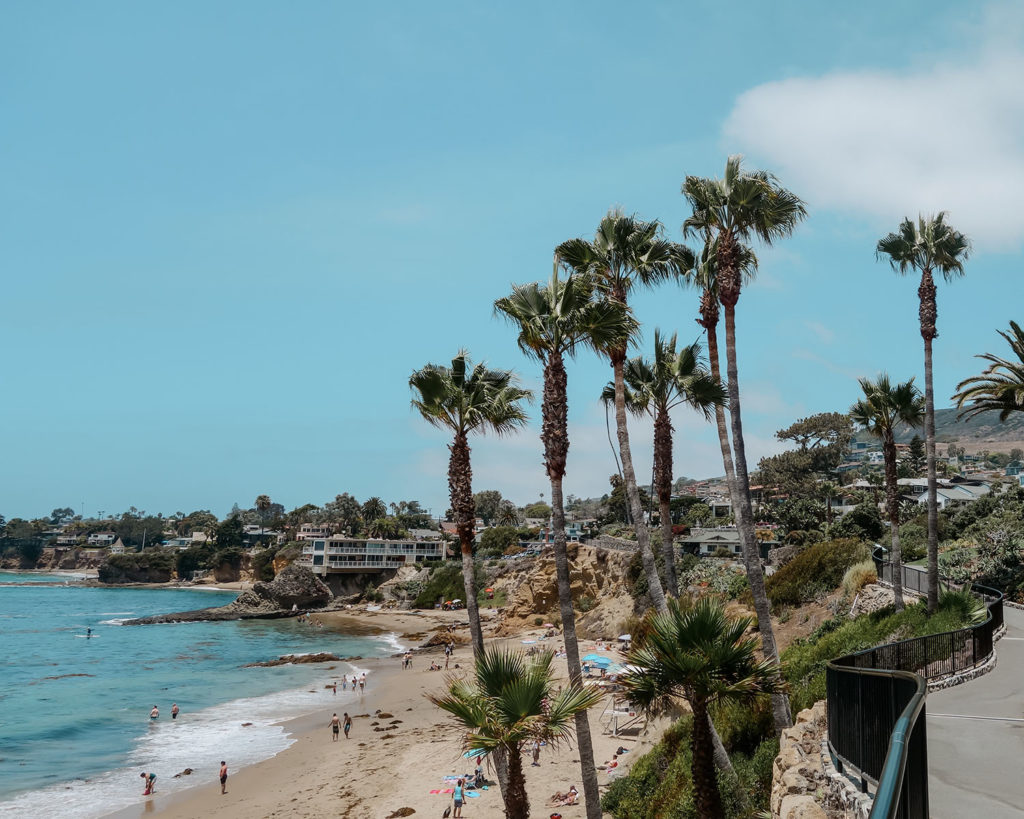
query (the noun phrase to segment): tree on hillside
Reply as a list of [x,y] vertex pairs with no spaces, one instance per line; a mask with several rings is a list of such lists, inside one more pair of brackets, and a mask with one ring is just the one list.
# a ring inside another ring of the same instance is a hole
[[[694,212],[683,222],[684,233],[716,243],[718,297],[725,313],[727,380],[735,478],[736,501],[734,509],[741,538],[744,560],[766,658],[777,663],[779,658],[770,617],[770,607],[764,587],[764,580],[755,533],[743,432],[736,348],[736,306],[740,297],[745,276],[744,249],[755,238],[767,245],[790,235],[806,214],[804,203],[795,195],[781,186],[772,174],[762,171],[742,171],[740,156],[730,156],[722,179],[687,176],[681,190]],[[773,712],[776,730],[780,732],[792,723],[788,697],[776,694],[773,698]]]
[[853,436],[853,426],[848,416],[842,413],[828,412],[813,415],[799,420],[788,427],[777,432],[775,438],[785,443],[795,443],[798,448],[763,458],[758,465],[760,481],[767,486],[776,487],[781,494],[809,496],[813,494],[819,477],[831,475],[847,451]]
[[585,688],[575,683],[555,690],[551,666],[554,655],[547,651],[529,661],[523,654],[492,648],[476,657],[473,676],[469,680],[453,678],[448,681],[446,693],[428,696],[432,703],[452,715],[465,733],[465,749],[499,753],[508,760],[508,785],[503,794],[506,819],[529,819],[529,803],[522,764],[523,750],[527,743],[535,740],[545,742],[549,748],[555,748],[571,740],[578,713],[586,717],[586,711],[600,702],[604,695],[593,688]]
[[850,413],[855,423],[873,435],[881,439],[885,468],[886,504],[891,533],[892,584],[894,589],[896,610],[900,612],[904,608],[901,571],[902,559],[899,536],[899,491],[897,481],[897,454],[895,442],[895,430],[901,423],[912,427],[920,425],[924,415],[924,398],[914,384],[913,377],[908,382],[893,384],[884,372],[873,382],[865,378],[858,380],[864,395],[851,409]]
[[520,387],[514,371],[489,369],[484,363],[473,365],[465,351],[461,351],[448,366],[430,364],[410,375],[409,385],[413,393],[412,405],[429,424],[453,432],[448,469],[450,503],[460,542],[467,607],[475,657],[483,654],[483,640],[475,589],[475,571],[473,557],[476,518],[472,489],[472,472],[468,439],[469,434],[492,432],[500,436],[512,432],[525,424],[527,419],[523,404],[532,398],[532,392]]
[[342,531],[353,536],[359,534],[363,524],[362,508],[358,500],[349,493],[345,492],[336,496],[334,500],[324,504],[324,516],[325,520],[340,527]]
[[963,264],[970,254],[970,243],[966,236],[946,223],[946,213],[942,212],[933,217],[920,216],[916,222],[905,218],[896,231],[885,236],[877,244],[876,257],[887,257],[893,270],[902,275],[912,270],[921,273],[918,291],[920,332],[924,342],[926,460],[928,487],[928,612],[933,613],[937,610],[939,589],[937,479],[935,457],[935,428],[932,359],[932,342],[938,335],[936,327],[937,315],[936,292],[933,274],[940,273],[947,282],[964,273]]
[[753,623],[751,618],[729,619],[720,601],[704,596],[694,603],[671,600],[667,612],[648,616],[646,636],[629,654],[628,664],[636,669],[623,678],[630,701],[649,712],[660,713],[672,699],[686,699],[693,714],[691,769],[698,815],[705,819],[725,819],[714,764],[709,709],[715,702],[749,701],[761,694],[780,691],[781,679],[777,663],[757,658],[757,638],[744,636]]
[[[656,221],[646,222],[613,209],[602,220],[592,241],[575,239],[562,243],[556,250],[556,259],[568,269],[584,276],[592,277],[598,291],[605,300],[627,307],[632,290],[651,286],[672,276],[682,275],[694,265],[693,253],[683,245],[670,242],[663,238],[661,224]],[[615,417],[619,452],[625,489],[651,598],[658,610],[664,609],[665,601],[646,523],[631,453],[626,414],[624,368],[630,339],[625,339],[605,351],[613,369]]]
[[265,494],[261,494],[256,499],[254,504],[260,517],[260,521],[261,529],[260,533],[262,541],[265,528],[265,524],[268,512],[272,505],[271,498]]
[[552,511],[551,506],[541,500],[524,507],[522,511],[525,518],[533,518],[546,520],[550,518]]
[[926,455],[924,442],[916,433],[912,438],[909,445],[909,465],[916,476],[922,469],[926,467]]
[[371,521],[387,516],[387,506],[380,497],[374,496],[365,501],[362,505],[361,510],[361,515],[364,520]]
[[518,527],[520,523],[519,513],[514,503],[508,500],[503,500],[500,504],[496,518],[496,523],[500,526]]
[[[678,596],[679,588],[676,576],[671,513],[673,429],[670,414],[673,409],[685,405],[703,414],[709,422],[716,408],[727,403],[725,389],[700,363],[700,344],[694,343],[677,351],[677,338],[675,334],[666,340],[656,328],[654,339],[654,357],[652,361],[637,357],[627,360],[624,371],[627,407],[635,414],[649,414],[654,420],[654,491],[658,498],[663,558],[665,567],[666,591],[672,596]],[[608,385],[603,396],[605,400],[614,399],[614,385]]]
[[474,494],[474,500],[477,516],[483,519],[485,525],[492,525],[496,520],[502,500],[501,492],[497,490],[483,490]]
[[63,508],[56,508],[51,512],[50,522],[54,525],[60,525],[68,522],[75,518],[76,514],[73,508],[69,507],[65,507]]
[[[579,346],[587,346],[599,352],[620,344],[635,331],[636,323],[625,306],[613,301],[593,301],[593,284],[588,277],[573,274],[563,281],[559,281],[557,260],[549,284],[542,286],[537,283],[514,286],[512,294],[495,302],[495,310],[518,327],[518,344],[523,353],[543,363],[542,439],[546,472],[550,481],[554,556],[565,647],[570,679],[574,686],[583,686],[572,596],[563,499],[563,484],[569,447],[566,357],[573,358]],[[576,729],[588,819],[601,819],[600,799],[590,729],[585,711],[579,711]]]

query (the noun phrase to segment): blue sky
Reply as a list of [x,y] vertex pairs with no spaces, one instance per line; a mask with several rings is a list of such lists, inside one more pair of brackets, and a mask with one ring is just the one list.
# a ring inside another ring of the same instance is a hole
[[[1024,104],[1015,85],[1024,73],[1023,16],[1009,5],[869,2],[840,10],[813,3],[520,3],[285,4],[249,1],[232,3],[5,4],[0,11],[0,255],[0,514],[30,517],[67,504],[90,515],[135,507],[167,513],[210,507],[218,515],[265,492],[289,508],[340,494],[419,499],[438,514],[447,506],[445,439],[409,410],[408,374],[428,362],[446,362],[461,347],[497,366],[514,366],[536,387],[540,371],[516,352],[513,330],[492,316],[492,304],[515,282],[546,278],[556,243],[589,234],[610,205],[662,220],[674,240],[687,213],[678,188],[685,174],[720,175],[727,154],[741,152],[807,200],[810,216],[794,238],[761,255],[761,274],[739,303],[740,376],[751,460],[779,449],[773,431],[808,413],[849,407],[858,377],[885,369],[901,379],[923,371],[914,280],[899,279],[873,257],[874,243],[905,214],[942,208],[976,242],[966,279],[940,287],[935,379],[939,407],[959,380],[979,369],[972,355],[1000,346],[995,331],[1020,316],[1024,193]],[[602,494],[613,467],[597,397],[611,370],[586,354],[570,370],[572,448],[566,490],[581,496]],[[475,488],[498,488],[521,504],[547,492],[536,423],[518,437],[474,444]],[[648,343],[656,326],[696,340],[696,293],[666,285],[634,300]],[[677,476],[721,474],[714,429],[680,412],[675,455]],[[639,473],[649,472],[651,432],[639,422],[632,427]]]

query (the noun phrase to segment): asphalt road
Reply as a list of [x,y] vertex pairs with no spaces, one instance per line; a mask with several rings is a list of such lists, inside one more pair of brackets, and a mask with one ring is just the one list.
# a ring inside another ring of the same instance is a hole
[[997,665],[992,672],[971,682],[929,694],[927,698],[930,810],[931,819],[1024,819],[1024,612],[1006,607],[1003,612],[1008,634],[996,643]]

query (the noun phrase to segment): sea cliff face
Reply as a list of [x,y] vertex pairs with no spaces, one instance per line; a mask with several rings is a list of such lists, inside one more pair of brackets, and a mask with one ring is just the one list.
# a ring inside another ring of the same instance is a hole
[[105,550],[97,549],[84,549],[79,547],[72,546],[58,548],[48,547],[43,549],[39,558],[34,564],[26,565],[18,555],[9,555],[0,557],[0,569],[33,569],[42,571],[53,570],[96,570],[106,560],[108,555]]

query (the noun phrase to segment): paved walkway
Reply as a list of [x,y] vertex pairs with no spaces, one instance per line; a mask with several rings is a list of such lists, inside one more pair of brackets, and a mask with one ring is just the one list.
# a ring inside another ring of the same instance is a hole
[[1024,819],[1024,611],[1003,607],[1007,634],[996,643],[997,666],[992,672],[971,682],[929,694],[927,698],[927,721],[930,780],[930,814],[933,819]]

